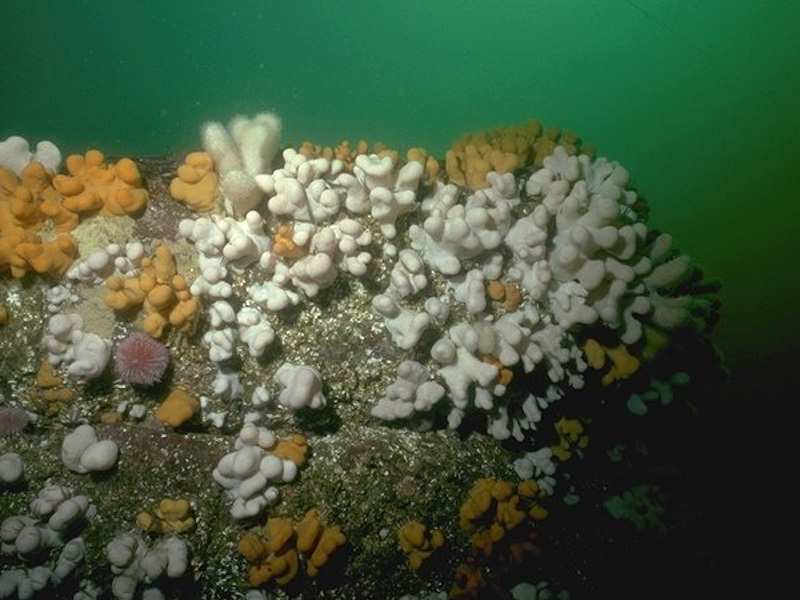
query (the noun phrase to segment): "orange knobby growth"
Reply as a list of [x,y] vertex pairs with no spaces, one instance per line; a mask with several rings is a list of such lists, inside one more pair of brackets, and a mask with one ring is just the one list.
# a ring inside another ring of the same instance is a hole
[[136,214],[145,207],[149,199],[149,194],[143,186],[142,178],[135,163],[130,158],[122,158],[116,163],[106,163],[104,154],[97,150],[89,150],[84,155],[76,154],[70,155],[65,162],[69,175],[57,175],[53,181],[55,187],[65,198],[65,206],[72,211],[91,210],[99,208],[101,216],[118,216]]
[[115,310],[124,311],[142,306],[146,312],[141,327],[153,337],[160,338],[165,334],[168,324],[184,333],[193,333],[199,316],[200,303],[191,293],[185,278],[177,273],[177,268],[174,257],[168,246],[162,244],[157,247],[154,257],[145,257],[142,261],[139,275],[125,278],[111,276],[106,280],[105,285],[111,292],[104,297],[106,304]]
[[283,459],[287,459],[293,462],[298,467],[305,465],[308,449],[307,438],[301,434],[294,434],[287,438],[279,441],[271,451],[277,457]]
[[429,558],[433,552],[444,544],[444,537],[441,531],[436,529],[429,531],[425,525],[416,521],[409,521],[400,528],[397,535],[400,547],[407,556],[409,568],[415,571],[419,569],[427,558]]
[[200,411],[200,403],[194,396],[181,389],[176,389],[171,392],[160,406],[156,413],[156,419],[175,428],[179,427],[188,422]]
[[214,162],[210,155],[204,152],[191,152],[185,158],[184,163],[177,169],[177,177],[170,182],[170,195],[176,200],[184,203],[193,211],[201,213],[212,212],[216,207],[220,196],[219,191],[219,180],[214,168]]
[[136,515],[136,522],[139,527],[146,531],[159,534],[174,533],[184,533],[194,528],[195,520],[191,513],[191,507],[188,501],[184,499],[177,499],[165,498],[160,501],[158,506],[153,512],[142,511]]
[[486,355],[481,359],[486,363],[496,367],[498,371],[497,379],[497,383],[504,386],[508,386],[512,380],[514,374],[512,370],[506,367],[495,357],[491,355]]
[[287,225],[280,225],[277,230],[273,243],[271,251],[276,255],[286,258],[299,258],[308,254],[308,248],[296,243],[293,238],[293,231],[291,227]]

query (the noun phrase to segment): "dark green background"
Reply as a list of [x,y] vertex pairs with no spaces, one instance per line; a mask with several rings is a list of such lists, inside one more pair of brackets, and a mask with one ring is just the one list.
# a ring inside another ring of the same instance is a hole
[[[791,406],[789,385],[798,370],[800,275],[798,268],[800,85],[800,3],[795,0],[526,0],[365,2],[361,1],[109,2],[27,0],[5,3],[0,18],[0,140],[11,134],[54,141],[65,154],[96,147],[111,155],[160,155],[199,148],[199,124],[274,108],[283,118],[287,144],[308,138],[324,143],[363,137],[401,147],[420,145],[439,155],[463,132],[539,118],[544,124],[570,128],[629,169],[635,186],[651,201],[651,226],[673,233],[679,245],[723,283],[723,315],[713,338],[730,365],[734,385],[727,392],[745,402],[709,434],[719,475],[719,502],[751,502],[755,493],[779,494],[764,472],[786,448],[792,427],[781,412]],[[730,530],[771,533],[761,521],[730,508]],[[763,553],[751,539],[742,552]],[[751,560],[742,553],[739,567]]]

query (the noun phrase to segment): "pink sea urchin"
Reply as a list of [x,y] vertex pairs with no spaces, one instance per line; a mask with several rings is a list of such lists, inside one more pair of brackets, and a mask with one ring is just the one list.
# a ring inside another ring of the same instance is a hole
[[146,333],[140,332],[131,335],[117,345],[115,353],[115,363],[116,371],[120,378],[127,382],[142,385],[151,386],[160,381],[169,363],[169,353],[166,346]]
[[15,407],[4,407],[0,409],[0,436],[7,436],[16,434],[22,432],[29,423],[30,419],[27,412],[23,409]]

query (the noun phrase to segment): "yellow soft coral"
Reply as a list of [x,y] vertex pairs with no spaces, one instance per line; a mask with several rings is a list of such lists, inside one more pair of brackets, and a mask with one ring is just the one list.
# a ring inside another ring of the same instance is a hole
[[588,363],[593,369],[600,370],[605,366],[606,355],[604,347],[600,343],[593,339],[588,339],[582,348],[586,357]]
[[415,161],[421,163],[425,169],[425,174],[423,182],[429,185],[435,184],[438,180],[441,169],[439,162],[432,156],[427,153],[424,148],[410,148],[405,155],[408,162]]
[[242,537],[238,544],[239,553],[247,560],[250,585],[259,586],[272,581],[282,587],[295,578],[300,568],[300,555],[304,558],[306,574],[314,578],[328,561],[332,553],[346,542],[346,538],[338,526],[325,526],[315,509],[310,509],[300,522],[294,523],[289,517],[275,517],[268,519],[263,527],[253,529]]
[[471,491],[467,499],[462,505],[460,509],[460,517],[462,527],[469,528],[472,521],[477,519],[487,512],[491,506],[492,502],[491,488],[494,483],[493,479],[481,479],[476,482]]
[[[23,169],[19,178],[9,169],[0,169],[0,227],[11,224],[27,229],[38,230],[45,226],[50,218],[57,233],[66,232],[75,227],[78,221],[78,214],[64,210],[62,197],[52,185],[53,175],[41,163],[33,161]],[[8,215],[3,218],[2,213]]]
[[[605,368],[607,363],[606,357],[612,362],[608,371],[602,377],[600,382],[604,385],[609,385],[615,381],[627,379],[639,369],[641,365],[639,359],[631,354],[623,344],[610,348],[603,345],[593,339],[588,339],[584,345],[583,350],[589,364],[593,369],[600,370]],[[657,345],[660,341],[654,338],[652,343],[656,345],[648,350],[653,357],[658,350]]]
[[109,291],[104,298],[106,305],[117,311],[124,312],[140,306],[143,302],[146,294],[141,290],[138,278],[132,277],[127,278],[116,276],[111,276],[105,280],[104,284]]
[[307,574],[312,577],[316,577],[323,566],[328,562],[330,557],[336,549],[346,543],[346,537],[338,525],[334,525],[325,529],[319,539],[317,544],[308,557],[306,567]]
[[641,364],[638,358],[630,354],[624,345],[620,345],[614,348],[607,349],[607,353],[612,363],[612,367],[609,372],[605,374],[601,380],[602,385],[608,385],[614,381],[627,379],[639,369]]
[[454,575],[454,583],[450,589],[448,595],[451,598],[480,598],[482,594],[486,593],[486,589],[489,585],[486,580],[485,573],[473,564],[469,562],[459,564]]
[[267,548],[266,541],[258,532],[252,531],[247,533],[238,541],[237,548],[239,554],[245,558],[250,563],[259,563],[268,556],[269,552]]
[[143,511],[137,514],[136,519],[137,525],[144,530],[153,533],[163,534],[172,533],[182,533],[192,530],[195,525],[195,520],[191,513],[191,507],[187,499],[177,499],[165,498],[160,501],[158,506],[153,512]]
[[289,541],[293,538],[294,532],[292,520],[287,517],[277,517],[268,519],[264,529],[268,542],[267,546],[271,553],[278,553],[282,551]]
[[291,520],[287,518],[270,518],[265,525],[244,535],[238,543],[238,551],[247,560],[250,584],[258,587],[274,579],[278,585],[285,585],[294,578],[298,570],[298,556],[292,542],[294,533]]
[[[469,532],[471,545],[487,557],[493,554],[498,543],[503,542],[509,544],[520,541],[518,537],[525,537],[527,533],[516,534],[517,530],[526,529],[522,526],[527,523],[529,528],[534,521],[547,517],[547,510],[539,503],[546,495],[533,480],[527,480],[515,485],[509,481],[490,479],[481,479],[475,483],[468,497],[460,508],[461,527]],[[515,533],[508,539],[511,532]]]
[[325,565],[334,551],[346,542],[346,538],[337,525],[328,527],[324,526],[316,510],[312,509],[307,512],[302,521],[294,527],[297,534],[297,548],[307,558],[306,565],[306,571],[309,576],[313,577],[317,576],[321,567]]
[[540,520],[546,518],[548,514],[547,510],[539,501],[547,496],[547,492],[539,486],[536,480],[532,479],[527,479],[518,484],[517,488],[517,492],[520,497],[524,499],[528,508],[528,516],[536,520]]
[[669,338],[668,334],[651,326],[645,325],[643,328],[645,343],[641,351],[641,356],[644,361],[653,361],[659,353],[669,344]]
[[77,253],[77,244],[70,234],[60,234],[50,241],[46,241],[33,230],[27,230],[16,227],[0,232],[0,265],[8,268],[13,278],[21,278],[32,271],[42,274],[49,273],[62,276],[68,269]]
[[284,585],[290,582],[298,572],[298,557],[297,552],[294,548],[290,548],[279,554],[275,554],[270,551],[268,541],[258,532],[249,532],[242,537],[238,544],[238,552],[248,561],[248,575],[250,584],[255,587],[263,585],[273,580],[279,585]]
[[19,181],[20,185],[14,192],[15,198],[11,205],[11,211],[17,215],[17,224],[27,227],[41,228],[49,222],[56,233],[66,233],[78,226],[81,210],[72,210],[65,205],[64,198],[53,186],[53,174],[40,163],[34,161],[28,164],[23,170]]
[[490,171],[501,173],[511,172],[526,165],[531,140],[535,138],[539,130],[538,122],[532,121],[528,126],[517,128],[503,128],[463,135],[445,154],[445,169],[451,182],[474,189],[481,189],[487,187],[486,175]]
[[506,501],[499,502],[497,506],[496,517],[497,522],[505,529],[512,529],[521,523],[526,516],[526,512],[518,509],[520,499],[520,495],[514,495]]
[[57,415],[60,411],[63,404],[69,402],[74,399],[75,394],[72,389],[66,386],[60,377],[56,375],[53,365],[46,359],[41,363],[36,375],[34,383],[34,388],[30,390],[29,396],[32,401],[45,403],[44,413],[49,416]]
[[584,450],[588,445],[589,439],[588,435],[584,434],[584,429],[582,423],[577,419],[569,419],[562,417],[554,426],[559,437],[559,442],[555,445],[551,447],[553,456],[562,461],[566,461],[572,456],[573,450]]
[[413,570],[418,570],[426,559],[430,557],[433,552],[444,544],[444,537],[441,531],[436,529],[429,531],[423,523],[416,521],[409,521],[400,528],[397,535],[399,545],[407,557],[409,567]]
[[557,144],[564,146],[570,156],[582,151],[589,153],[587,147],[581,147],[580,141],[573,132],[562,132],[556,128],[543,129],[538,121],[532,120],[520,126],[503,127],[464,135],[452,145],[445,155],[445,168],[450,182],[474,189],[481,189],[489,186],[485,176],[491,171],[503,174],[531,165],[542,166],[544,158],[552,154]]
[[508,594],[501,578],[511,565],[524,563],[530,565],[530,557],[540,555],[542,550],[538,543],[537,522],[548,515],[541,502],[548,495],[535,480],[529,479],[515,484],[509,481],[485,478],[476,481],[467,498],[462,505],[460,514],[462,527],[468,534],[473,553],[457,568],[450,592],[450,598],[466,598],[503,597]]
[[289,583],[297,574],[299,567],[299,561],[296,549],[288,549],[287,551],[274,557],[269,564],[269,568],[271,575],[279,586],[283,586]]
[[42,200],[29,189],[20,183],[7,191],[4,195],[8,203],[8,211],[13,217],[14,224],[25,229],[32,228],[38,229],[43,225],[44,215],[41,211],[41,206]]

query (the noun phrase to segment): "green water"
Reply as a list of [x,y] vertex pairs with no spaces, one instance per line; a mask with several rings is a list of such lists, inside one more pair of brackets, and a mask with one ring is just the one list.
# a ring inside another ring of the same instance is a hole
[[797,186],[800,78],[800,3],[789,1],[552,0],[405,2],[260,2],[253,0],[224,3],[140,1],[136,3],[28,0],[4,7],[0,35],[0,140],[12,134],[54,141],[65,154],[96,147],[109,154],[152,155],[199,148],[198,127],[206,119],[228,120],[233,114],[275,109],[284,119],[284,141],[333,143],[342,138],[380,140],[400,148],[418,144],[439,155],[463,132],[539,118],[544,124],[572,128],[606,155],[628,166],[635,186],[651,201],[651,225],[672,233],[681,247],[723,281],[724,314],[713,338],[731,361],[792,351],[798,337],[799,279],[795,269],[798,202]]

